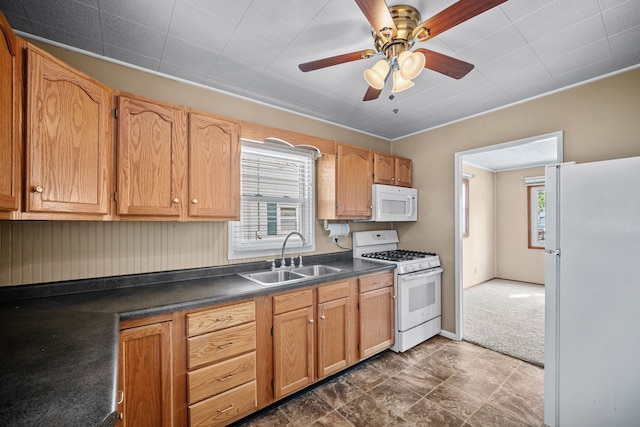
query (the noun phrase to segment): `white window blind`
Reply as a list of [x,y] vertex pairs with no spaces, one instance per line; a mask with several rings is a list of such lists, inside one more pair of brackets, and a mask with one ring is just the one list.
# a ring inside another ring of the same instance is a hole
[[297,237],[291,238],[287,243],[287,253],[314,250],[314,199],[315,157],[313,151],[262,144],[243,141],[241,149],[241,221],[229,223],[229,259],[253,257],[280,254],[282,244],[286,236],[293,231],[298,231],[305,236],[307,246],[303,249],[301,240]]

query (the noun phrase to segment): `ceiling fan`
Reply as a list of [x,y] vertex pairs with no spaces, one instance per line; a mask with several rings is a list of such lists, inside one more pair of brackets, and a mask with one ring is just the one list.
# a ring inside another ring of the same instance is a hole
[[425,41],[508,0],[460,0],[422,23],[418,9],[408,5],[396,5],[388,7],[385,0],[355,0],[371,25],[375,48],[334,56],[305,63],[298,65],[301,71],[306,72],[376,56],[384,56],[374,66],[364,72],[364,77],[369,87],[362,101],[374,100],[378,98],[387,80],[391,75],[393,82],[392,93],[396,93],[414,86],[413,79],[417,77],[424,67],[456,79],[462,78],[473,69],[473,65],[449,56],[430,50],[422,48],[410,51],[415,43]]

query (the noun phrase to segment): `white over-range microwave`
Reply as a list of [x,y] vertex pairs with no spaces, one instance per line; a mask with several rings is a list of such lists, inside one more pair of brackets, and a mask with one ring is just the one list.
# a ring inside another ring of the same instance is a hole
[[379,184],[373,184],[372,189],[372,221],[381,222],[417,221],[417,206],[418,202],[417,193],[417,189]]

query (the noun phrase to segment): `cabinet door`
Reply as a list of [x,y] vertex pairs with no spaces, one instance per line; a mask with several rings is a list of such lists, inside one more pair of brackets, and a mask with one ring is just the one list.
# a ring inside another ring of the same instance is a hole
[[20,168],[18,152],[20,145],[20,136],[21,86],[22,82],[21,75],[21,59],[18,39],[3,15],[0,11],[0,210],[17,210],[20,178]]
[[30,45],[27,50],[27,86],[26,177],[26,210],[30,212],[59,212],[101,214],[108,214],[108,181],[110,176],[111,134],[111,92],[109,88]]
[[394,302],[393,287],[389,286],[360,294],[360,357],[365,358],[381,351],[393,345],[394,339]]
[[313,307],[306,307],[274,316],[273,324],[274,378],[274,397],[278,398],[305,387],[313,382]]
[[324,377],[334,373],[348,366],[349,343],[349,333],[348,298],[342,298],[317,305],[318,306],[318,377]]
[[395,185],[395,160],[394,156],[381,153],[374,153],[374,183],[378,184],[391,185]]
[[338,144],[337,153],[336,192],[336,216],[340,218],[365,219],[371,217],[372,177],[372,155],[369,150],[353,146]]
[[412,161],[411,159],[396,157],[395,160],[395,185],[406,187],[412,187]]
[[238,130],[237,122],[223,120],[204,114],[189,112],[189,139],[188,143],[189,157],[189,181],[188,185],[189,201],[189,216],[225,220],[239,220],[239,195],[240,189],[239,162],[240,156]]
[[119,368],[118,419],[118,427],[145,427],[168,426],[172,425],[172,388],[173,381],[171,365],[172,361],[172,345],[171,322],[163,322],[155,324],[147,325],[120,331]]
[[183,203],[182,197],[185,168],[185,144],[186,120],[180,107],[144,99],[129,95],[125,96],[120,95],[118,103],[119,118],[117,143],[118,181],[118,215],[134,215],[171,218],[177,219],[181,215]]

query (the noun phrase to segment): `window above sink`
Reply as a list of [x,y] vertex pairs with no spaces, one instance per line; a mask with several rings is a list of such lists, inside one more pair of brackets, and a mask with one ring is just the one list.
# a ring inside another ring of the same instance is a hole
[[291,231],[297,231],[306,237],[307,245],[303,246],[301,242],[292,240],[288,247],[292,253],[315,251],[314,239],[315,185],[315,151],[291,148],[283,145],[270,143],[261,144],[242,140],[241,153],[241,221],[229,222],[229,259],[233,259],[266,256],[278,254],[285,238]]

